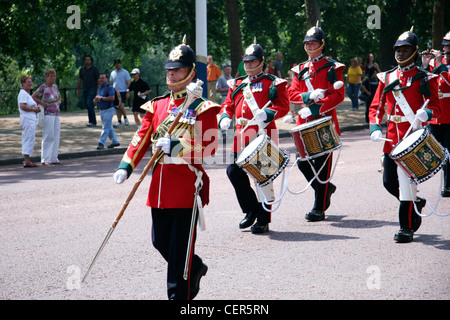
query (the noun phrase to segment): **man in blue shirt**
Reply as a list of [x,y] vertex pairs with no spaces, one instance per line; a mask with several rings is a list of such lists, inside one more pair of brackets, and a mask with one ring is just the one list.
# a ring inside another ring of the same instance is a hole
[[120,145],[116,135],[112,124],[112,120],[115,113],[114,103],[115,95],[115,90],[112,85],[108,84],[107,74],[101,72],[99,79],[100,84],[98,90],[97,95],[93,100],[97,105],[100,110],[101,119],[102,125],[102,132],[98,144],[97,150],[104,149],[108,136],[111,140],[111,144],[107,148],[113,148]]

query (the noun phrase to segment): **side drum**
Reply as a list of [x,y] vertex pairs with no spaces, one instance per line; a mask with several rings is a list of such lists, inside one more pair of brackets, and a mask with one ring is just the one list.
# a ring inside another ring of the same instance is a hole
[[286,167],[289,162],[289,152],[281,148],[278,148],[275,144],[265,133],[257,137],[250,142],[239,155],[236,164],[253,177],[260,186],[265,186],[276,178]]
[[429,131],[428,128],[421,128],[411,133],[405,138],[395,145],[389,156],[411,177],[411,179],[419,183],[427,180],[437,173],[442,167],[449,157],[448,150],[442,147],[442,146]]
[[329,153],[341,147],[342,144],[330,116],[328,116],[297,126],[290,131],[301,160],[309,160]]

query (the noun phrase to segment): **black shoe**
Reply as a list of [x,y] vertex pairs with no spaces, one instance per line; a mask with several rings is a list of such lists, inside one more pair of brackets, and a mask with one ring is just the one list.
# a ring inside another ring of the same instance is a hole
[[98,143],[98,145],[97,150],[101,150],[104,149],[104,145],[100,143]]
[[329,208],[330,204],[331,195],[336,191],[336,186],[334,184],[330,183],[329,182],[329,186],[328,186],[326,198],[324,211],[325,211]]
[[309,221],[321,221],[325,219],[325,212],[320,210],[313,209],[305,215],[305,219]]
[[444,197],[450,197],[450,188],[444,188],[441,193],[441,196]]
[[190,295],[189,299],[191,300],[195,298],[198,293],[200,288],[199,287],[201,277],[206,275],[208,268],[205,264],[202,264],[202,266],[200,270],[192,277],[191,281],[190,292],[191,292]]
[[240,229],[244,229],[250,227],[255,221],[257,216],[257,212],[255,211],[250,211],[250,212],[246,214],[245,218],[239,223],[239,227]]
[[107,148],[111,149],[115,147],[120,146],[120,143],[114,144],[115,143],[111,143]]
[[259,223],[257,222],[256,224],[251,227],[251,230],[252,234],[260,234],[265,233],[269,231],[269,227],[268,223],[264,224]]
[[406,228],[401,228],[394,236],[394,240],[399,243],[408,243],[413,241],[413,236],[414,232],[410,229]]

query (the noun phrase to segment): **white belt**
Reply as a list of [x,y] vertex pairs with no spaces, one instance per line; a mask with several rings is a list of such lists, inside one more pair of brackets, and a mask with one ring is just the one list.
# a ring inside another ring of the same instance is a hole
[[450,97],[450,93],[443,93],[439,92],[439,99],[447,98]]
[[409,122],[407,118],[408,117],[396,115],[388,115],[387,119],[389,120],[387,121],[393,121],[391,122],[398,123]]

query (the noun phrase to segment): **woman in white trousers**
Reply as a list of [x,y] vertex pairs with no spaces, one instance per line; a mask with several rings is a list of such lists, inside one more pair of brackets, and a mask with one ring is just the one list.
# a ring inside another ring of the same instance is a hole
[[24,167],[38,167],[35,163],[31,162],[30,157],[33,151],[35,143],[35,136],[38,118],[38,113],[40,112],[40,108],[37,106],[37,102],[33,99],[30,93],[32,85],[32,76],[23,76],[21,79],[22,88],[19,93],[18,98],[18,103],[20,115],[20,121],[22,128],[22,153],[24,157]]
[[32,97],[41,105],[44,107],[44,119],[41,150],[41,161],[43,165],[59,164],[58,153],[59,155],[60,133],[60,110],[61,96],[58,88],[55,83],[56,79],[56,71],[53,69],[48,69],[45,74],[46,78],[46,83],[43,84],[34,92]]

